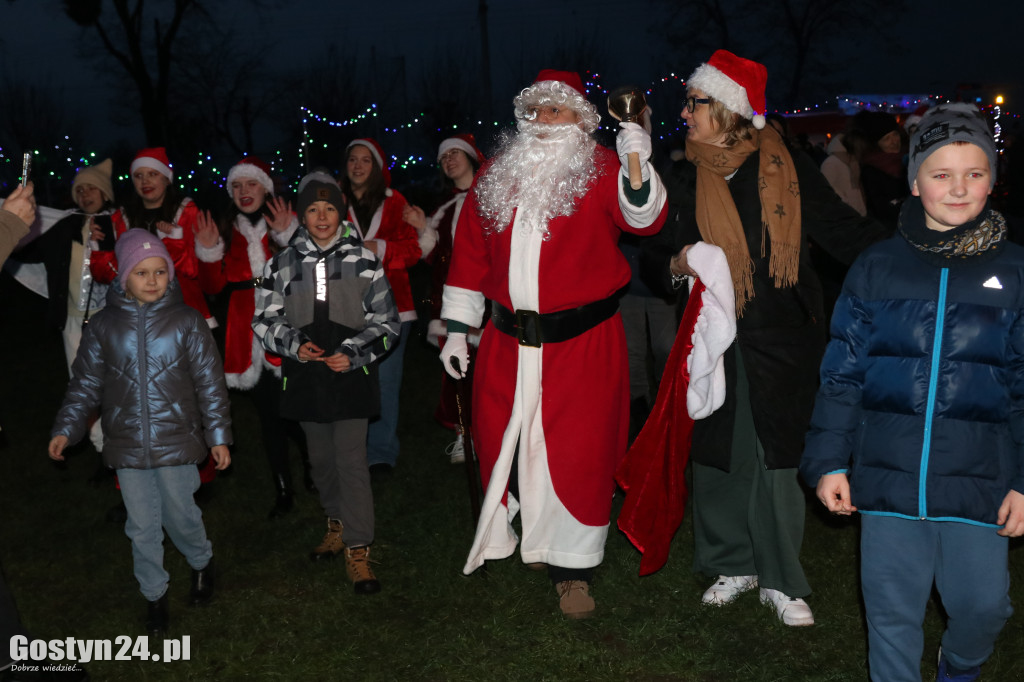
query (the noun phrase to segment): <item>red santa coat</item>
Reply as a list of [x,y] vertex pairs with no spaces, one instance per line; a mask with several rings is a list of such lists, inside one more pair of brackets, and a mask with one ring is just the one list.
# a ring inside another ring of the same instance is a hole
[[384,245],[378,247],[377,255],[381,260],[395,299],[402,322],[417,319],[407,270],[418,262],[421,256],[421,250],[417,230],[401,217],[407,202],[403,195],[389,187],[386,191],[385,199],[375,212],[368,226],[360,225],[353,211],[349,209],[347,219],[356,225],[364,241],[376,240]]
[[[196,249],[199,263],[200,283],[203,291],[211,295],[220,293],[228,283],[244,283],[262,275],[266,262],[271,258],[270,237],[281,248],[285,247],[299,226],[294,216],[287,230],[278,233],[269,229],[262,216],[254,226],[245,215],[238,215],[233,223],[231,245],[225,250],[224,241],[219,241],[213,248],[205,248],[197,242]],[[281,357],[265,351],[260,339],[255,337],[251,326],[255,311],[255,287],[232,290],[228,303],[225,335],[224,368],[227,386],[245,391],[255,386],[265,368],[280,376]]]
[[[619,313],[577,337],[537,348],[518,345],[517,339],[486,325],[477,354],[473,394],[474,438],[486,491],[475,539],[464,572],[471,572],[486,560],[510,556],[518,539],[509,521],[522,510],[522,559],[526,563],[541,562],[569,568],[588,568],[601,563],[608,529],[615,468],[626,450],[628,418],[628,369],[625,337]],[[645,206],[633,207],[622,192],[620,163],[614,152],[598,146],[595,156],[599,174],[571,216],[550,220],[548,240],[517,211],[513,223],[499,233],[487,233],[472,190],[461,213],[444,298],[443,318],[480,326],[485,297],[512,309],[526,309],[546,313],[573,308],[610,297],[630,281],[630,267],[616,244],[621,230],[647,235],[658,231],[666,218],[665,191],[658,176],[652,173],[650,194]],[[507,483],[518,444],[519,501],[507,495]]]
[[[211,327],[217,326],[211,314],[198,281],[198,261],[195,250],[195,241],[194,232],[199,210],[192,200],[186,197],[181,203],[174,217],[172,233],[168,234],[156,231],[172,259],[176,277],[179,283],[185,303],[202,313]],[[109,251],[94,251],[91,256],[90,267],[93,277],[97,282],[109,284],[118,276],[116,256],[114,250]],[[116,239],[132,227],[122,211],[118,211],[112,219]]]

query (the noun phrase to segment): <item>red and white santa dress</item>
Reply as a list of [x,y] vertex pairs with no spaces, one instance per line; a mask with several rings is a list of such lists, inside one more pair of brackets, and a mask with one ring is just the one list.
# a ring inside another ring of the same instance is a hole
[[417,318],[407,270],[417,263],[421,256],[419,237],[414,227],[404,220],[403,211],[408,202],[402,194],[390,187],[390,172],[385,164],[382,149],[376,141],[370,138],[353,139],[347,146],[347,150],[360,144],[368,149],[381,169],[387,187],[384,200],[374,213],[368,224],[361,224],[353,208],[349,207],[346,219],[356,226],[364,242],[377,241],[377,255],[382,263],[396,302],[402,323],[412,321]]
[[[146,229],[160,237],[173,261],[175,273],[185,302],[203,315],[210,327],[216,327],[216,320],[211,314],[198,280],[198,262],[195,249],[195,230],[199,209],[190,197],[184,197],[177,206],[171,221],[173,228],[170,233],[165,233],[150,225],[135,225],[130,223],[124,210],[116,212],[112,218],[115,238],[119,238],[126,230],[136,227]],[[116,253],[111,249],[94,251],[91,258],[90,267],[94,279],[99,283],[110,284],[118,275]],[[173,172],[170,167],[166,152],[163,148],[140,149],[131,165],[131,173],[140,167],[156,169],[173,183]]]
[[[443,290],[448,275],[457,223],[469,190],[452,186],[451,196],[433,212],[419,238],[423,261],[431,265],[430,316],[426,334],[427,342],[442,348],[447,335],[447,326],[441,315]],[[459,422],[459,409],[456,402],[456,388],[451,377],[442,371],[442,385],[435,419],[448,429],[457,429]],[[486,159],[475,143],[475,137],[467,132],[447,138],[438,147],[438,161],[451,150],[461,150],[478,165],[484,163]],[[480,329],[472,329],[468,335],[468,340],[471,345],[470,355],[469,380],[474,369],[475,348],[479,345]],[[463,419],[468,424],[470,419],[471,405],[463,405]]]
[[[251,326],[255,310],[255,282],[262,274],[265,264],[277,250],[286,247],[300,224],[294,215],[287,229],[280,231],[270,229],[262,212],[249,215],[239,212],[232,224],[230,243],[220,240],[210,249],[197,243],[196,248],[199,263],[200,283],[206,294],[217,295],[227,288],[231,290],[227,306],[224,355],[224,371],[228,387],[247,391],[255,386],[264,370],[268,370],[280,377],[281,358],[264,350],[260,339],[256,338]],[[233,179],[252,177],[258,179],[267,191],[267,197],[272,196],[274,188],[267,165],[254,157],[247,157],[229,171],[227,183],[229,190]]]
[[[461,213],[444,299],[443,318],[474,326],[481,325],[485,297],[510,311],[535,311],[542,315],[612,300],[615,313],[571,339],[537,346],[520,345],[516,337],[496,329],[494,315],[484,329],[477,354],[473,398],[474,441],[486,490],[474,542],[463,571],[468,574],[488,560],[508,557],[514,552],[518,538],[510,522],[521,511],[521,560],[574,569],[593,568],[602,562],[615,483],[612,474],[626,450],[628,419],[628,371],[624,331],[615,296],[630,280],[630,267],[616,244],[621,231],[647,235],[660,229],[667,213],[664,189],[656,174],[651,174],[650,192],[643,206],[633,206],[623,193],[621,163],[613,151],[598,146],[594,152],[595,176],[571,213],[540,225],[519,207],[510,224],[496,227],[480,216],[477,193],[489,167],[482,169]],[[518,500],[506,493],[514,457],[518,457]]]

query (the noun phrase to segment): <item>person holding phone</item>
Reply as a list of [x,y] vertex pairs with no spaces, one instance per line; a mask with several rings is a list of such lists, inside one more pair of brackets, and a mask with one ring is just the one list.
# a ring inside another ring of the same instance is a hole
[[[107,159],[98,164],[81,168],[72,182],[71,195],[76,208],[16,254],[16,260],[27,263],[43,263],[46,269],[48,297],[46,320],[49,326],[61,331],[69,374],[80,344],[83,328],[91,316],[103,308],[108,286],[93,279],[89,266],[93,250],[114,248],[113,217],[119,210],[115,205],[112,184],[112,161]],[[90,439],[98,453],[103,451],[103,438],[98,420],[90,432]]]

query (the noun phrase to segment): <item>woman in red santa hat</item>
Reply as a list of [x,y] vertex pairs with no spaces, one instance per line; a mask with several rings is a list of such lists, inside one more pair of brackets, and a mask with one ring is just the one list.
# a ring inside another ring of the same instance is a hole
[[346,148],[346,173],[340,185],[348,203],[348,220],[356,225],[366,247],[375,253],[382,262],[398,308],[402,324],[400,338],[379,365],[381,416],[369,424],[367,453],[371,471],[377,473],[389,472],[396,464],[399,452],[397,432],[399,401],[405,343],[416,315],[407,270],[418,262],[421,254],[418,235],[414,227],[404,220],[403,215],[407,202],[401,194],[390,188],[390,176],[381,147],[373,138],[359,138],[351,141]]
[[[437,157],[444,187],[443,202],[428,219],[419,207],[407,205],[402,217],[417,229],[423,259],[431,265],[431,318],[427,330],[427,341],[440,347],[447,335],[446,324],[441,318],[443,286],[447,278],[456,226],[463,204],[476,173],[486,158],[476,145],[474,136],[468,132],[447,138],[440,144]],[[435,417],[444,427],[456,430],[457,438],[446,450],[452,464],[464,462],[463,434],[459,426],[455,386],[446,372],[442,372],[442,389]],[[479,343],[480,331],[476,330],[468,336],[474,347]],[[473,365],[471,361],[469,372],[471,376]],[[472,386],[471,378],[467,385]],[[463,407],[468,411],[469,404]]]
[[838,198],[809,158],[790,151],[774,128],[764,126],[766,67],[720,49],[687,80],[687,98],[681,115],[687,125],[686,163],[665,176],[674,218],[645,247],[646,281],[668,295],[696,274],[687,262],[687,250],[701,240],[724,250],[735,292],[738,336],[725,355],[726,398],[722,408],[694,424],[691,448],[695,570],[719,577],[703,594],[703,604],[723,605],[760,586],[760,598],[788,626],[806,626],[815,621],[804,598],[812,592],[799,560],[804,527],[805,497],[796,477],[817,385],[817,373],[826,338],[821,285],[809,261],[808,236],[833,257],[849,264],[864,247],[886,234],[880,225],[862,217]]
[[[199,209],[190,197],[183,197],[174,182],[174,174],[164,147],[141,149],[130,165],[130,174],[134,189],[122,212],[114,217],[115,238],[131,228],[142,228],[161,238],[172,258],[175,271],[185,302],[203,314],[210,326],[215,327],[216,321],[211,314],[198,281],[198,262],[196,257],[194,234]],[[117,275],[117,263],[113,250],[93,252],[90,268],[97,282],[110,284]]]
[[292,437],[305,452],[305,441],[301,428],[295,423],[281,418],[279,412],[281,385],[281,358],[264,350],[261,341],[254,337],[251,324],[255,311],[255,287],[266,263],[274,253],[286,246],[299,225],[289,203],[275,196],[269,165],[256,157],[247,156],[230,169],[225,183],[233,204],[219,227],[208,212],[201,213],[197,219],[196,249],[199,260],[200,283],[207,294],[229,293],[226,321],[224,356],[225,377],[229,388],[250,392],[259,416],[263,442],[276,490],[276,501],[270,513],[271,518],[286,514],[293,506],[292,479],[288,462],[288,436]]

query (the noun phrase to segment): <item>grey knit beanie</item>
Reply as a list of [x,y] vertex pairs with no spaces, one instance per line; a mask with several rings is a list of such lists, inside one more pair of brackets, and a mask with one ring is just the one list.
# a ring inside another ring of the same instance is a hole
[[316,201],[325,201],[333,205],[343,219],[346,214],[347,209],[344,196],[339,186],[329,176],[325,178],[315,172],[303,178],[299,183],[302,187],[297,200],[297,213],[301,222],[307,208]]
[[962,141],[976,145],[984,151],[989,160],[991,184],[995,185],[997,166],[997,156],[994,140],[985,116],[972,104],[958,102],[939,105],[927,111],[910,139],[908,174],[908,182],[912,187],[922,164],[932,153],[953,142]]

